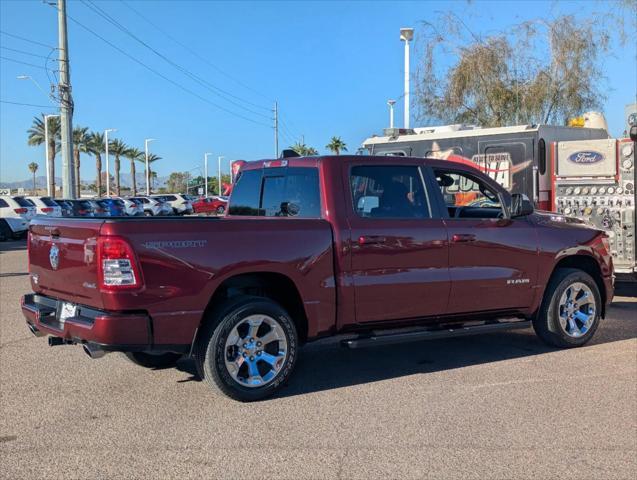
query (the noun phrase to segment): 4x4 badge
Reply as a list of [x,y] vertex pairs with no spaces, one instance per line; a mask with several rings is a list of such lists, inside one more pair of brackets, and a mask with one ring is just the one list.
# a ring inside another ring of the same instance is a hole
[[49,254],[49,258],[50,264],[53,270],[57,270],[59,263],[59,249],[54,243],[51,247]]

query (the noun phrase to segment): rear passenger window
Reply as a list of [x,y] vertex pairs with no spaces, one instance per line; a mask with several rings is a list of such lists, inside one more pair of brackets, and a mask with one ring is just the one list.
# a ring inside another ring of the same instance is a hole
[[351,193],[354,209],[359,216],[373,218],[412,219],[417,218],[431,218],[428,200],[424,188],[419,168],[415,166],[356,166],[351,169],[350,180]]
[[234,188],[230,201],[229,215],[240,215],[309,218],[319,218],[321,214],[320,196],[318,182],[318,172],[317,168],[274,168],[265,170],[247,170],[242,172]]
[[13,200],[17,202],[20,207],[29,207],[33,206],[33,203],[31,203],[26,199],[23,197],[13,197]]

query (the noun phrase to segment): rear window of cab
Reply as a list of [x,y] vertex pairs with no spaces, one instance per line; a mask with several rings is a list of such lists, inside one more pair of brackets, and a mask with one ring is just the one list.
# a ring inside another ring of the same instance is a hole
[[228,213],[234,216],[294,217],[295,218],[320,218],[321,214],[318,169],[314,167],[282,167],[245,170],[240,173],[233,189],[229,204]]

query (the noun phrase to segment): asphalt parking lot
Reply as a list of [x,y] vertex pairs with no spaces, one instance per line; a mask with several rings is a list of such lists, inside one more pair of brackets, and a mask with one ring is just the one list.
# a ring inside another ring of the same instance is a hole
[[303,349],[294,377],[281,395],[263,402],[244,405],[215,394],[196,377],[193,364],[185,358],[176,369],[147,370],[130,363],[121,354],[111,354],[99,360],[90,360],[78,346],[48,347],[46,339],[30,336],[20,312],[18,297],[29,289],[24,242],[0,242],[0,478],[14,479],[53,478],[314,478],[542,478],[637,478],[637,300],[628,289],[621,290],[592,343],[581,349],[557,350],[543,346],[529,330],[349,351],[332,344],[311,345]]

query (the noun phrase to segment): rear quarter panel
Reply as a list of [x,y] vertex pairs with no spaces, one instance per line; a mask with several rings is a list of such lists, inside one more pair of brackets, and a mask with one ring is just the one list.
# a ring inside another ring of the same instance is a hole
[[214,292],[224,280],[239,274],[258,272],[280,273],[290,278],[299,290],[308,318],[308,335],[314,336],[333,327],[335,315],[335,293],[331,227],[327,221],[284,218],[227,218],[221,219],[192,217],[188,219],[152,219],[106,222],[102,228],[101,235],[119,235],[129,240],[138,255],[144,280],[143,291],[126,293],[102,293],[105,307],[110,310],[147,310],[153,319],[155,344],[185,344],[191,342]]

